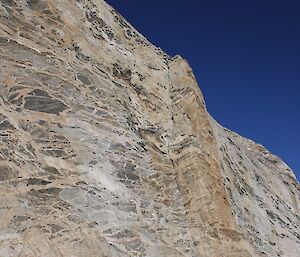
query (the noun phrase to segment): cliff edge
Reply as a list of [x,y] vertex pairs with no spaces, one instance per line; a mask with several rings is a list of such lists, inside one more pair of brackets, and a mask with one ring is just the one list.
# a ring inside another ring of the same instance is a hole
[[218,124],[207,112],[204,99],[191,69],[181,56],[171,57],[150,43],[110,6],[102,0],[0,0],[0,238],[0,256],[37,257],[236,257],[300,257],[299,183],[288,166],[262,146],[240,136]]

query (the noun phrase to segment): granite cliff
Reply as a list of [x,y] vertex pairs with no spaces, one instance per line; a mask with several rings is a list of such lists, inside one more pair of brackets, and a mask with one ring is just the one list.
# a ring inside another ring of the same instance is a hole
[[102,0],[0,0],[0,230],[0,256],[37,257],[222,257],[295,257],[300,256],[299,184],[289,167],[263,147],[222,127],[206,111],[205,103],[192,71],[187,62],[179,56],[171,57],[151,44],[111,7]]

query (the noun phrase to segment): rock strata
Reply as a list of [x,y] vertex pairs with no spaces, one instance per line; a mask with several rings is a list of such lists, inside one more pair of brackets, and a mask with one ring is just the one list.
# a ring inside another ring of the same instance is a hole
[[39,257],[113,257],[137,256],[142,257],[296,257],[300,255],[299,185],[293,173],[286,164],[263,147],[220,126],[207,112],[203,97],[190,67],[180,56],[171,57],[151,44],[108,4],[101,0],[0,0],[0,223],[0,256]]

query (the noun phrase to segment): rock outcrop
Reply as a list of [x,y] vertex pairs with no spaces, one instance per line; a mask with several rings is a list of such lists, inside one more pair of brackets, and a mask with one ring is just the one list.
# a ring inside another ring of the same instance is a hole
[[299,184],[288,166],[261,146],[222,127],[210,117],[192,71],[186,61],[179,56],[172,58],[151,44],[111,7],[101,0],[0,0],[0,230],[0,256],[39,257],[116,257],[134,256],[145,257],[246,257],[254,256],[283,257],[300,257]]

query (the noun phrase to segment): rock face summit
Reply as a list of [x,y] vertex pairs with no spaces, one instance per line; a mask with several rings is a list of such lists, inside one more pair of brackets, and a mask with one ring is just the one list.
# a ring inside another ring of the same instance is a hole
[[115,10],[102,0],[0,0],[0,232],[0,256],[37,257],[271,257],[300,257],[299,184],[288,166],[261,146],[222,127],[209,116],[203,98],[191,69],[185,60],[178,56],[172,58],[151,44],[118,14]]

